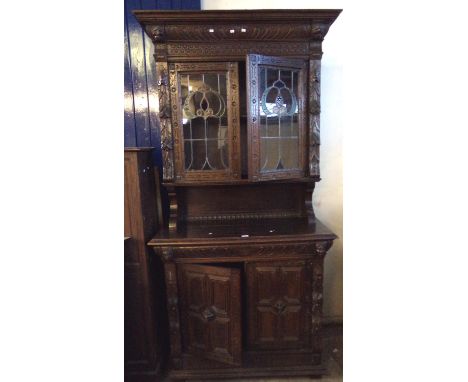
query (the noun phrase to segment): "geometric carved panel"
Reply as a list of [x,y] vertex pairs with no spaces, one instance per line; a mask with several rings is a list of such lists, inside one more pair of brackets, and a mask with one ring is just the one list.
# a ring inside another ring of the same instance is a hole
[[240,297],[240,271],[236,269],[190,264],[179,265],[181,306],[183,322],[182,329],[184,336],[184,345],[187,352],[206,358],[231,364],[239,364],[241,356]]
[[249,311],[248,344],[250,349],[270,349],[303,348],[308,346],[307,326],[308,298],[309,291],[305,279],[306,266],[305,261],[281,261],[279,262],[264,262],[248,263],[247,268],[248,304]]

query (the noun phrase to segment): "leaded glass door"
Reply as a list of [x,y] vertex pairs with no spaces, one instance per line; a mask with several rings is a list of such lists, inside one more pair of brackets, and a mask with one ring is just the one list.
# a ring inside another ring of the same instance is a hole
[[176,180],[199,180],[203,181],[233,179],[240,178],[239,138],[238,63],[234,62],[214,63],[175,63],[170,71],[171,77],[171,101],[174,135]]
[[247,95],[248,103],[249,178],[253,180],[296,178],[304,177],[306,165],[305,148],[305,134],[306,118],[305,109],[306,89],[305,85],[306,71],[306,61],[279,57],[273,57],[251,54],[247,58]]

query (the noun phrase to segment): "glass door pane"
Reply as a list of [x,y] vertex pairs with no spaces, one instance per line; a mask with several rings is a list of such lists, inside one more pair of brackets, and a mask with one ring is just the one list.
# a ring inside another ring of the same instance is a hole
[[305,61],[255,55],[249,55],[247,59],[248,72],[247,85],[250,92],[249,119],[249,140],[251,155],[250,177],[254,179],[278,179],[304,176],[304,117],[303,102],[305,90],[303,81]]
[[180,159],[176,165],[177,172],[176,179],[197,180],[219,180],[239,177],[239,136],[237,63],[200,63],[196,64],[176,64],[176,87],[173,87],[173,118],[178,120],[180,128],[174,130],[179,134],[175,140]]
[[227,170],[229,165],[229,149],[226,138],[227,128],[228,130],[226,103],[227,96],[226,91],[226,73],[208,73],[204,74],[184,74],[180,75],[181,93],[181,106],[183,110],[183,131],[185,150],[185,171],[208,170]]

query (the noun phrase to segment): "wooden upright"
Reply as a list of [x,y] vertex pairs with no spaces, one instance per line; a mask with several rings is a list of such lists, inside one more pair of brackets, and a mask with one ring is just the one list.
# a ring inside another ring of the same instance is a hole
[[155,45],[163,167],[163,184],[169,195],[169,220],[166,227],[148,242],[164,265],[170,344],[170,377],[175,380],[218,380],[237,377],[299,376],[318,376],[324,373],[321,356],[321,330],[323,271],[324,257],[336,236],[316,219],[312,206],[312,196],[315,184],[320,178],[320,68],[322,40],[341,10],[249,10],[241,11],[134,11],[135,15]]

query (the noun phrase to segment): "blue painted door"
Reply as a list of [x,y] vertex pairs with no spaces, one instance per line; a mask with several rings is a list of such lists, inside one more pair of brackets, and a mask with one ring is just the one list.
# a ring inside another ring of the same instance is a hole
[[124,38],[125,49],[124,54],[124,95],[125,99],[124,118],[124,147],[155,147],[153,154],[153,162],[161,168],[162,160],[160,146],[160,129],[158,115],[156,108],[157,103],[155,62],[153,56],[154,47],[150,38],[146,35],[133,15],[131,10],[144,9],[191,9],[196,10],[200,9],[200,0],[125,0],[124,4],[125,8],[124,15],[125,19]]

